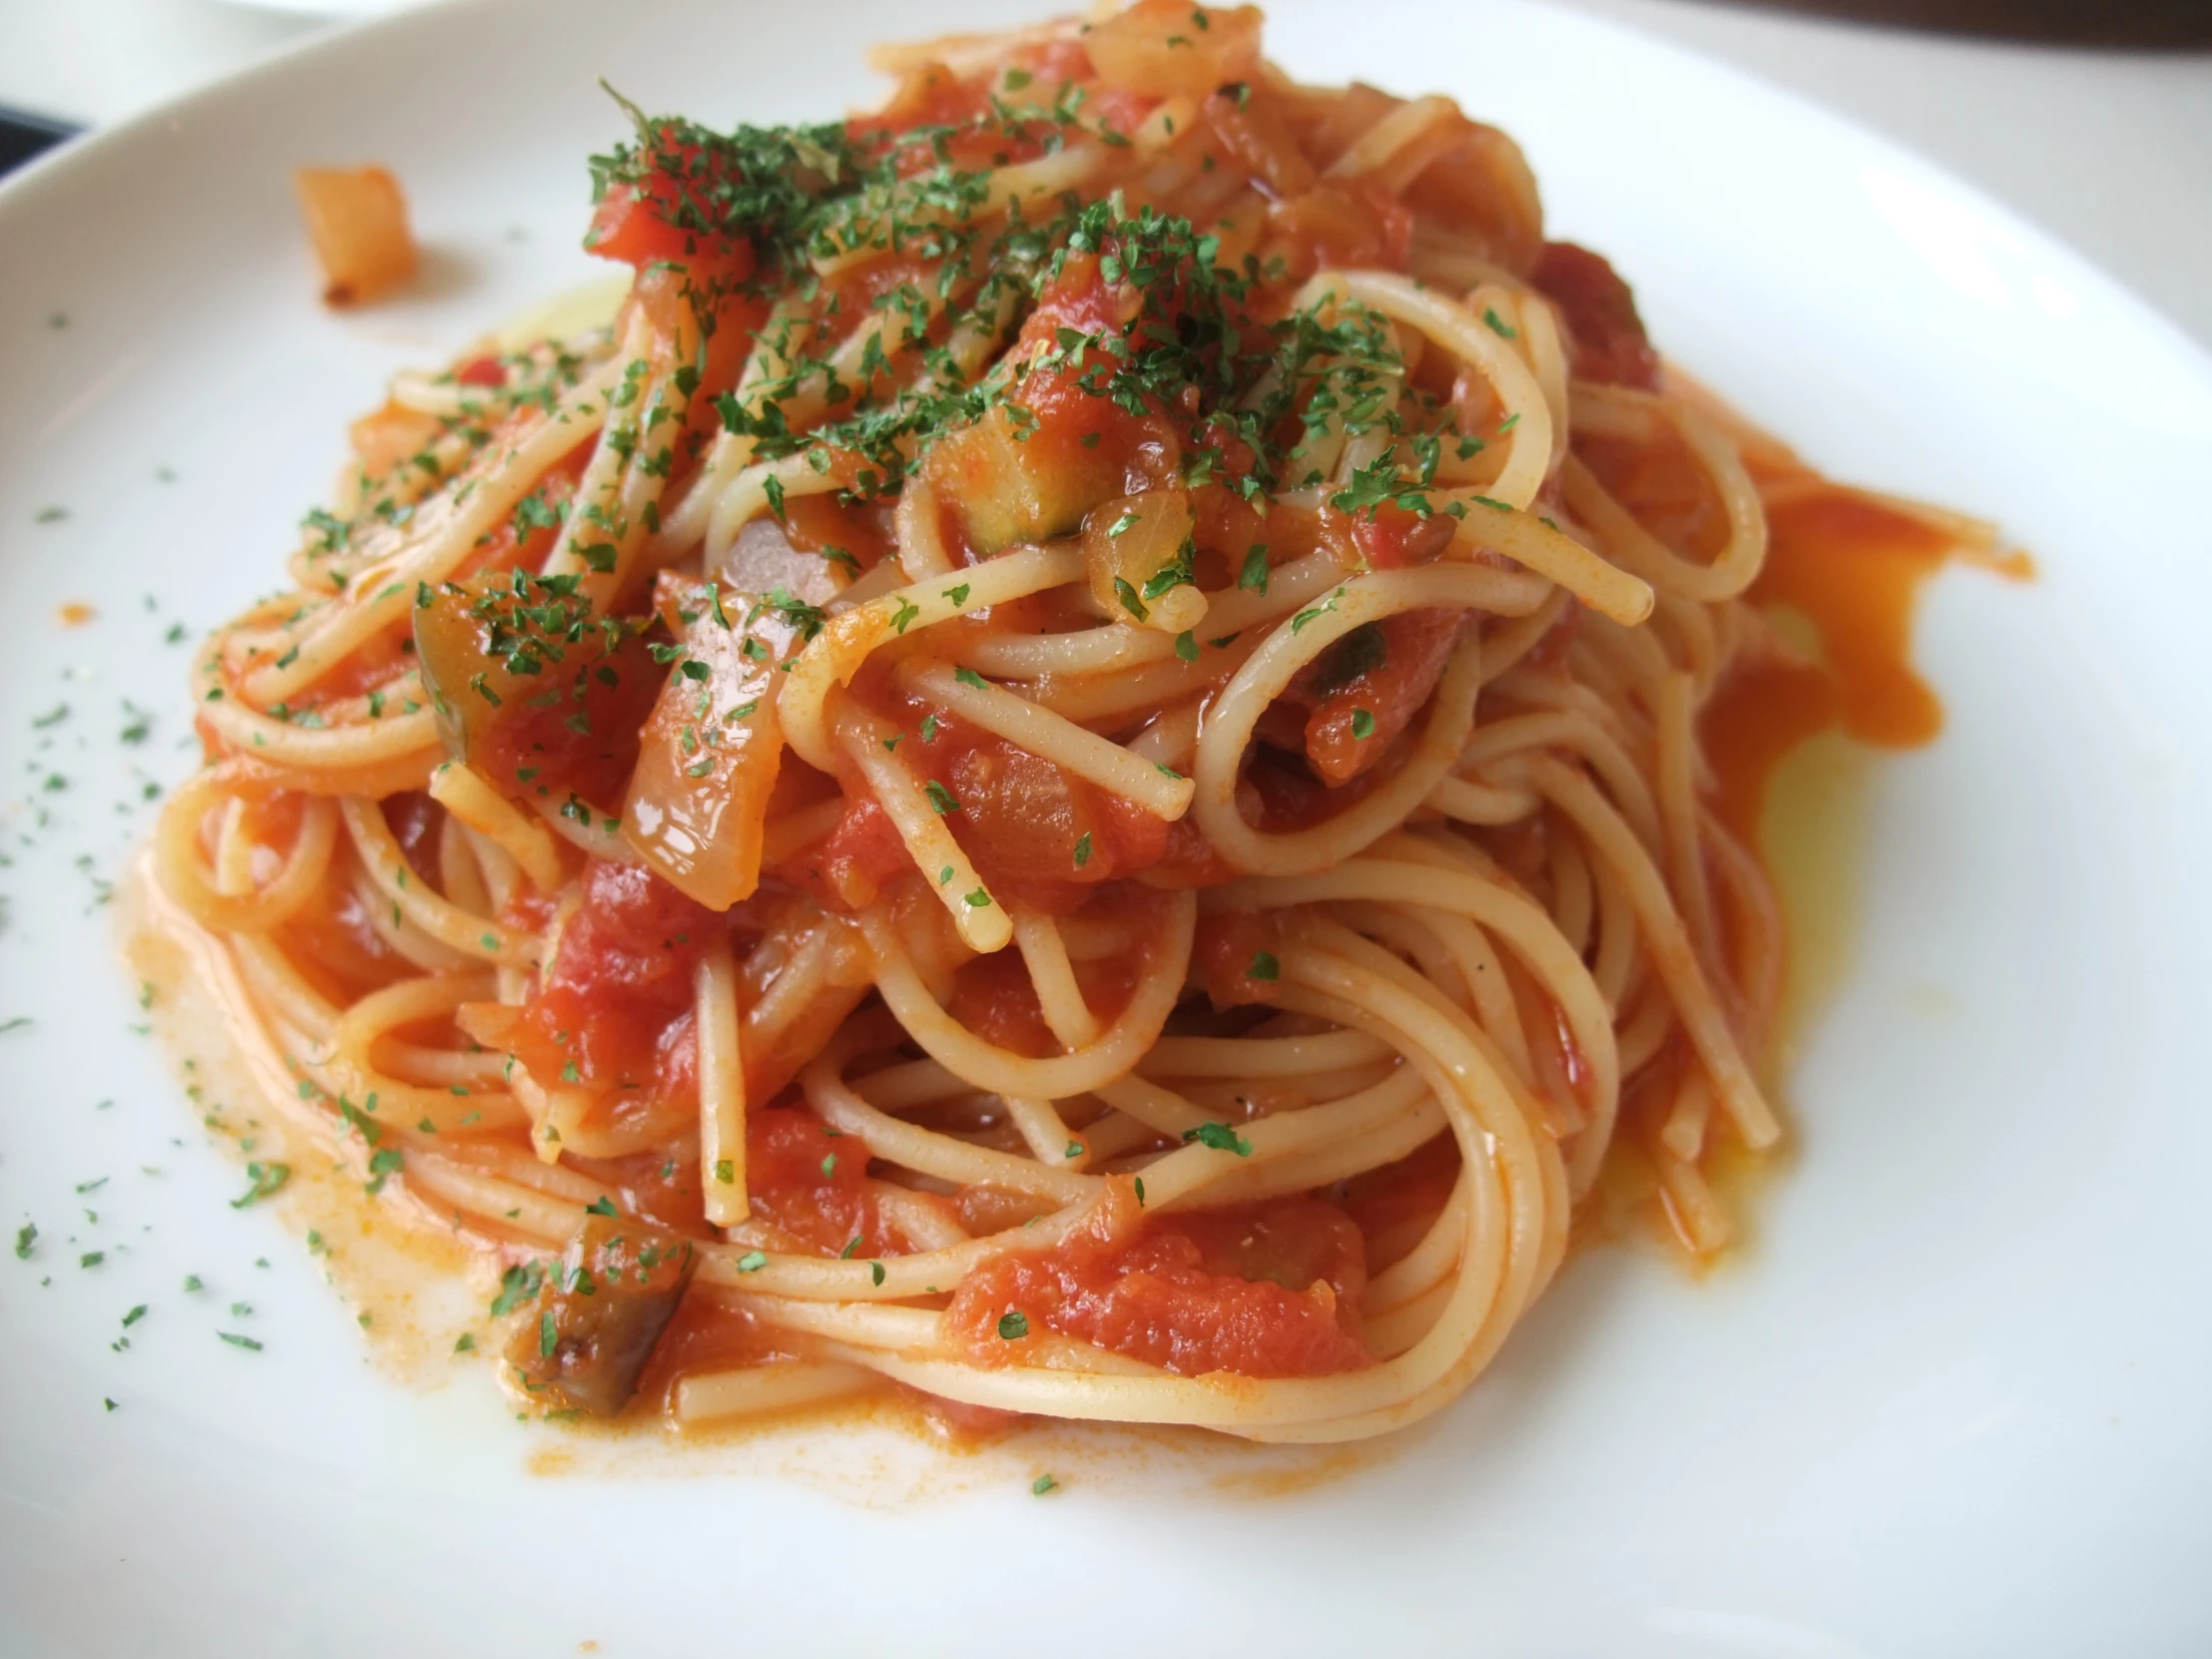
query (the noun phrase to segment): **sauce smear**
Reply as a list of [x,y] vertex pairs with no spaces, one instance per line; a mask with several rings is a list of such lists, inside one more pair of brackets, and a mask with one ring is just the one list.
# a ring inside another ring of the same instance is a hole
[[1936,519],[1810,476],[1768,504],[1769,545],[1766,563],[1746,598],[1762,611],[1796,612],[1817,635],[1818,656],[1795,660],[1779,653],[1735,669],[1704,711],[1699,734],[1716,778],[1715,812],[1734,835],[1755,846],[1773,773],[1782,760],[1809,739],[1832,729],[1868,746],[1892,751],[1924,747],[1940,734],[1940,702],[1910,662],[1915,608],[1925,583],[1953,558],[1986,564],[2017,580],[2032,574],[2024,555],[1991,556]]

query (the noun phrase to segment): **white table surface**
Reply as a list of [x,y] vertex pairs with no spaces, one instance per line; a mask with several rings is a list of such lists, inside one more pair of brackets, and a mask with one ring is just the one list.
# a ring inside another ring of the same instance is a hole
[[[2084,253],[2212,346],[2212,55],[2093,52],[2032,47],[1866,28],[1683,0],[1555,0],[1747,70],[1846,114],[1947,166]],[[207,0],[0,0],[0,104],[95,125],[127,117],[332,24],[287,5],[250,6]]]

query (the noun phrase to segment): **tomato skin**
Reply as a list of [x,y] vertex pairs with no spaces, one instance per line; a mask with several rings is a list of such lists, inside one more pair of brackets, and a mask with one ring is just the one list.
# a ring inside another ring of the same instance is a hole
[[1536,287],[1561,307],[1573,347],[1572,370],[1576,377],[1650,390],[1657,387],[1660,363],[1637,310],[1632,289],[1603,257],[1570,243],[1547,243],[1532,274]]
[[506,381],[506,370],[497,357],[492,355],[480,355],[464,364],[455,371],[455,381],[460,384],[488,387],[501,387]]
[[[1283,934],[1280,912],[1265,910],[1231,910],[1201,914],[1194,943],[1193,965],[1214,1005],[1219,1008],[1275,1002],[1280,984],[1279,973]],[[1267,976],[1265,956],[1277,958],[1278,976]]]
[[554,1087],[564,1080],[605,1088],[642,1090],[654,1085],[682,1087],[690,1074],[667,1050],[692,1047],[689,1022],[694,1000],[692,973],[700,953],[730,932],[737,915],[709,911],[642,866],[594,860],[582,875],[583,902],[565,928],[545,983],[527,1002],[512,1044],[513,1053],[541,1084]]
[[1382,660],[1321,695],[1308,719],[1304,736],[1306,755],[1319,776],[1333,788],[1371,771],[1410,725],[1429,696],[1460,637],[1464,613],[1422,609],[1390,616],[1376,624]]
[[1396,569],[1431,562],[1450,545],[1456,530],[1456,520],[1436,512],[1423,515],[1389,501],[1351,514],[1325,505],[1320,519],[1323,541],[1351,553],[1353,562],[1364,562],[1374,569]]
[[[1081,906],[1102,883],[1148,870],[1168,853],[1173,828],[1145,810],[1018,747],[896,691],[885,676],[871,670],[863,673],[858,693],[903,735],[896,752],[923,784],[936,784],[957,806],[943,816],[949,830],[991,891],[1055,915]],[[887,885],[918,873],[901,837],[861,781],[848,781],[844,814],[828,838],[789,859],[779,871],[831,908],[849,913],[872,903]]]
[[[963,1026],[996,1045],[1027,1057],[1048,1057],[1063,1051],[1045,1022],[1032,980],[1018,952],[1009,949],[965,963],[955,974],[947,1011]],[[1132,991],[1139,963],[1127,955],[1074,964],[1074,974],[1085,1004],[1102,1028],[1117,1020]]]
[[583,245],[588,254],[641,269],[665,262],[690,267],[712,267],[719,276],[741,282],[757,269],[757,257],[749,240],[689,231],[671,223],[666,215],[676,207],[675,189],[656,176],[642,190],[621,181],[610,185],[597,206]]
[[1270,252],[1282,255],[1296,279],[1303,280],[1319,270],[1368,268],[1403,272],[1410,264],[1412,215],[1409,209],[1369,180],[1359,180],[1348,186],[1325,184],[1269,209]]
[[865,1187],[868,1154],[863,1143],[832,1131],[809,1109],[785,1106],[747,1114],[747,1190],[755,1215],[831,1256],[858,1240],[855,1254],[878,1256],[889,1253],[879,1233],[874,1204]]
[[1130,1223],[1138,1206],[1129,1188],[1117,1182],[1098,1229],[1077,1234],[1049,1251],[1006,1253],[969,1273],[946,1312],[947,1325],[971,1362],[995,1367],[1029,1361],[1037,1336],[1048,1332],[1091,1343],[1186,1377],[1227,1371],[1250,1378],[1320,1377],[1363,1369],[1375,1363],[1361,1336],[1359,1304],[1368,1283],[1363,1242],[1351,1219],[1334,1206],[1306,1196]]

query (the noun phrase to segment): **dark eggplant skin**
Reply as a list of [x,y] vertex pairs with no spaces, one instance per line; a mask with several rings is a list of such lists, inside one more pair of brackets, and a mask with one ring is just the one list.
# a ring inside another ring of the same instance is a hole
[[532,1316],[517,1330],[505,1356],[532,1397],[553,1408],[572,1409],[603,1417],[617,1416],[634,1396],[643,1374],[686,1291],[698,1261],[690,1241],[631,1217],[590,1214],[548,1275]]

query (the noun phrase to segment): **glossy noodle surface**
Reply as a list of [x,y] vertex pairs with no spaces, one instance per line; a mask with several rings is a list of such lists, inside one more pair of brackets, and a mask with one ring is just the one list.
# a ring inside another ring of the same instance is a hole
[[211,639],[192,683],[207,765],[163,819],[154,869],[177,920],[216,941],[243,1036],[276,1057],[377,1191],[499,1255],[511,1379],[546,1409],[726,1417],[897,1384],[976,1411],[1196,1424],[1265,1440],[1348,1440],[1416,1419],[1466,1388],[1562,1265],[1580,1208],[1631,1141],[1668,1236],[1697,1257],[1724,1249],[1734,1224],[1715,1158],[1770,1152],[1783,1134],[1764,1076],[1788,955],[1755,833],[1768,771],[1813,731],[1923,742],[1938,713],[1904,663],[1913,584],[1979,527],[1830,484],[1661,364],[1624,281],[1599,255],[1546,238],[1534,177],[1513,141],[1440,98],[1295,85],[1263,59],[1259,12],[1144,2],[1120,14],[882,52],[897,89],[877,113],[824,126],[721,132],[643,112],[594,170],[588,247],[637,274],[609,327],[403,376],[353,431],[353,465],[290,559],[290,586]]

